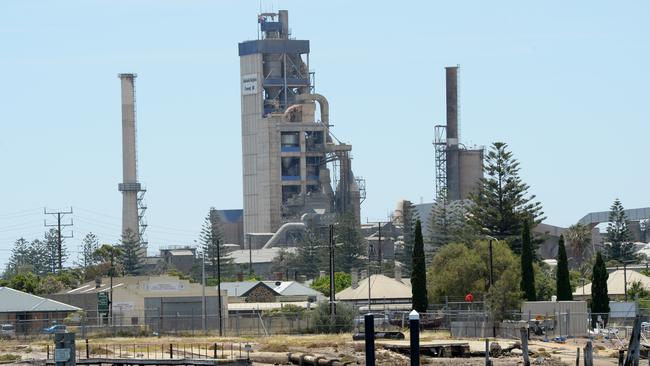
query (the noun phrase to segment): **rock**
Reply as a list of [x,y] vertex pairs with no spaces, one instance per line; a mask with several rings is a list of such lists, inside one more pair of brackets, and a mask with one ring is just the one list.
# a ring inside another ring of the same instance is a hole
[[523,351],[520,349],[515,349],[517,348],[513,349],[509,352],[513,355],[519,356],[523,355]]
[[490,345],[489,352],[491,357],[497,357],[501,356],[502,352],[502,348],[498,342],[491,342]]

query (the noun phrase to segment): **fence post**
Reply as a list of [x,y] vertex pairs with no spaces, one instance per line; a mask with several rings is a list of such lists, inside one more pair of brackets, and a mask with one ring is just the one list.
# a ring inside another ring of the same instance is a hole
[[524,366],[530,366],[529,356],[528,351],[528,342],[527,331],[524,327],[520,328],[521,341],[522,353],[524,362]]
[[375,347],[374,340],[375,342],[374,325],[374,316],[371,314],[365,314],[364,317],[364,328],[365,350],[366,366],[375,366]]
[[577,346],[576,362],[576,366],[580,366],[580,348],[578,347]]
[[485,340],[485,366],[490,366],[490,362],[489,345],[489,340],[487,337]]
[[586,344],[583,352],[584,356],[584,366],[593,366],[593,352],[592,341],[588,340]]
[[50,357],[50,345],[48,344],[46,346],[47,354],[47,358],[49,361]]
[[85,339],[85,345],[86,355],[86,359],[90,358],[89,357],[89,344],[88,339]]
[[173,344],[170,343],[169,345],[169,349],[170,359],[173,359]]
[[420,348],[419,335],[420,315],[416,310],[412,310],[409,316],[410,340],[410,366],[420,366]]
[[217,359],[217,343],[214,343],[213,347],[214,346],[213,358],[216,359]]

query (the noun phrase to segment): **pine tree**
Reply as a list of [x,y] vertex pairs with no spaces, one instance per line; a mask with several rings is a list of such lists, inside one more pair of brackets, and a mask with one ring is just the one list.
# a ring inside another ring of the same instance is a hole
[[223,231],[219,215],[215,208],[211,208],[204,221],[199,238],[201,245],[204,260],[206,261],[206,272],[210,273],[213,279],[223,278],[231,274],[233,259],[228,254],[225,248],[223,240]]
[[402,204],[402,223],[401,221],[403,239],[403,243],[402,247],[397,254],[398,261],[402,264],[401,266],[404,276],[409,277],[412,269],[412,256],[414,241],[414,226],[417,215],[415,207],[411,201],[405,200]]
[[557,301],[569,301],[573,300],[568,264],[568,260],[567,258],[563,235],[560,235],[558,246],[557,266],[556,271],[556,281]]
[[325,270],[329,268],[328,261],[329,256],[327,252],[328,248],[324,239],[324,232],[312,223],[308,223],[304,234],[302,243],[296,250],[295,262],[291,265],[299,274],[307,276],[307,278],[316,278],[321,270]]
[[611,244],[607,248],[607,260],[616,260],[620,262],[625,262],[637,259],[633,251],[632,235],[628,225],[623,207],[619,199],[616,199],[610,209],[609,218],[605,240]]
[[430,241],[435,252],[443,246],[452,243],[462,243],[471,246],[477,239],[477,232],[474,226],[469,223],[468,216],[472,202],[469,200],[461,200],[449,201],[446,194],[441,194],[436,200],[433,205],[429,223],[429,229]]
[[531,229],[544,220],[541,203],[534,201],[535,195],[528,195],[529,186],[522,181],[519,175],[519,163],[507,149],[507,144],[500,142],[495,142],[486,156],[484,167],[486,176],[480,179],[477,191],[470,196],[474,204],[470,210],[470,220],[477,229],[500,240],[507,240],[513,251],[517,254],[521,254],[521,240],[520,235],[523,220],[530,219]]
[[[49,268],[48,273],[57,273],[58,269],[58,233],[56,229],[52,228],[47,232],[45,234],[44,242],[45,247],[44,260],[49,264]],[[61,246],[61,262],[65,263],[68,257],[67,250],[64,239],[62,239]]]
[[96,264],[97,260],[95,253],[99,247],[99,241],[96,235],[91,232],[87,233],[82,241],[82,249],[79,254],[78,259],[76,264],[81,267],[85,270],[92,265]]
[[530,225],[528,220],[524,220],[522,227],[522,243],[521,266],[521,288],[525,300],[530,301],[536,301],[537,299],[535,284],[535,280],[533,262],[534,257],[530,229]]
[[608,276],[607,268],[600,252],[598,251],[592,273],[591,296],[592,327],[595,328],[598,316],[600,316],[606,325],[610,310],[607,284]]
[[31,253],[28,241],[21,237],[15,241],[10,257],[5,269],[3,276],[5,279],[9,279],[23,271],[31,271],[30,258]]
[[424,245],[420,220],[418,219],[415,224],[414,243],[412,258],[412,271],[411,275],[412,301],[413,309],[421,313],[427,311],[428,303],[426,281],[425,255],[424,250]]
[[334,228],[335,243],[337,244],[335,251],[335,257],[336,271],[349,273],[352,268],[357,268],[361,262],[360,258],[363,253],[364,245],[364,239],[361,233],[353,212],[349,211],[340,215]]
[[143,249],[136,233],[129,229],[126,229],[121,237],[120,248],[122,252],[121,259],[122,268],[125,275],[136,276],[142,274],[143,266],[142,260],[140,254]]

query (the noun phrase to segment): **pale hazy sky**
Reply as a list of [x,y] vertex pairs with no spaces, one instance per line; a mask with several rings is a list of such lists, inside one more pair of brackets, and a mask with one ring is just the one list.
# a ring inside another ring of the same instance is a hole
[[[569,226],[589,211],[606,210],[617,196],[627,208],[649,206],[647,152],[650,91],[650,2],[646,1],[398,1],[275,1],[262,1],[263,10],[288,9],[293,37],[311,40],[311,67],[316,73],[316,90],[329,99],[335,136],[353,145],[354,173],[367,179],[367,199],[362,208],[363,219],[383,219],[400,198],[430,201],[434,194],[433,125],[444,122],[444,66],[460,64],[461,138],[466,144],[488,145],[497,140],[507,142],[521,163],[521,174],[543,205],[550,224]],[[104,0],[54,1],[2,0],[0,4],[0,165],[0,266],[7,260],[13,241],[22,235],[29,239],[43,236],[43,208],[74,207],[74,237],[67,246],[75,251],[83,234],[94,231],[103,242],[116,242],[120,231],[121,197],[116,184],[121,181],[120,96],[118,72],[136,72],[140,180],[147,189],[150,251],[160,246],[192,243],[209,208],[241,208],[240,108],[238,42],[256,38],[259,1]]]

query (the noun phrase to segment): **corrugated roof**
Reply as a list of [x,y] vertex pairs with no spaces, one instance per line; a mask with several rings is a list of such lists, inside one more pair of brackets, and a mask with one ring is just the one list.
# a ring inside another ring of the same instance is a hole
[[371,284],[371,299],[379,300],[384,299],[411,299],[412,295],[411,286],[407,285],[404,280],[400,281],[383,275],[372,275],[369,282],[368,278],[361,280],[356,288],[349,287],[336,294],[336,300],[347,300],[351,301],[364,300],[368,300],[368,285]]
[[[283,296],[323,296],[320,292],[295,281],[264,281],[268,286],[272,288]],[[279,285],[276,284],[279,282]]]
[[[625,275],[626,276],[628,291],[633,282],[641,282],[642,286],[647,289],[650,289],[650,277],[644,275],[633,270],[628,269],[627,274],[625,274],[623,269],[619,269],[609,274],[607,282],[608,295],[617,295],[624,296],[625,292]],[[577,288],[573,295],[576,296],[591,296],[591,283],[582,286]]]
[[27,312],[72,312],[81,310],[80,308],[49,299],[30,294],[7,287],[0,287],[0,309],[0,313]]
[[278,255],[281,250],[284,250],[288,252],[295,252],[296,248],[276,248],[259,249],[255,249],[251,251],[247,249],[241,250],[234,250],[228,253],[228,257],[232,258],[235,264],[249,264],[251,255],[252,253],[252,263],[270,263]]

